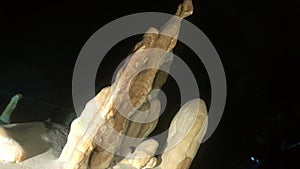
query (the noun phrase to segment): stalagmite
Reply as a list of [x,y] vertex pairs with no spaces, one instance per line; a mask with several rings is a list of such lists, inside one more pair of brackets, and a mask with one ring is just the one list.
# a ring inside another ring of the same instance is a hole
[[[83,168],[87,168],[90,163],[91,168],[99,169],[109,167],[115,152],[122,148],[121,145],[123,137],[118,135],[126,133],[129,123],[126,118],[131,116],[143,105],[151,91],[155,80],[156,75],[163,65],[169,65],[173,59],[165,53],[170,51],[175,47],[179,31],[181,19],[192,14],[193,9],[191,1],[185,0],[178,8],[176,15],[169,20],[163,28],[161,32],[157,32],[156,28],[150,28],[141,42],[136,45],[133,55],[129,58],[123,66],[118,72],[115,80],[111,86],[104,89],[93,99],[88,103],[80,116],[72,123],[70,133],[68,137],[68,141],[59,159],[64,162],[64,168],[70,169]],[[156,48],[161,50],[145,50],[149,48]],[[111,130],[120,133],[114,135]],[[111,120],[114,123],[110,124]],[[109,130],[110,127],[114,129]],[[95,149],[94,153],[91,152]]]
[[[159,31],[152,27],[148,29],[143,38],[133,49],[132,54],[118,71],[116,77],[111,85],[104,88],[93,98],[87,103],[81,115],[72,122],[70,132],[67,138],[67,142],[57,160],[53,160],[52,168],[67,169],[141,169],[149,168],[166,169],[188,169],[194,157],[197,152],[207,127],[207,111],[204,101],[198,98],[187,102],[174,117],[169,129],[166,148],[160,156],[156,155],[159,144],[155,139],[145,139],[155,128],[159,122],[159,118],[161,106],[158,96],[159,90],[163,85],[166,82],[173,58],[172,51],[176,44],[182,19],[192,14],[193,10],[192,0],[185,0],[178,7],[176,14]],[[15,153],[14,158],[0,156],[1,160],[13,162],[19,162],[25,159],[26,154],[21,145],[14,141],[4,128],[0,128],[0,150],[9,153]],[[47,168],[47,164],[41,164],[39,168]],[[38,157],[35,163],[37,164],[43,160]]]
[[208,120],[207,116],[207,112],[205,104],[201,99],[195,99],[188,102],[181,108],[172,121],[171,125],[169,129],[169,134],[167,140],[167,146],[165,150],[161,156],[162,161],[159,167],[162,169],[188,169],[193,159],[197,152],[203,137],[206,131]]

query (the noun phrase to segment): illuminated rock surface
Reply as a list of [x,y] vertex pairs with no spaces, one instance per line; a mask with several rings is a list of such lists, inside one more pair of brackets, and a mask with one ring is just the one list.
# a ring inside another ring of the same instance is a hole
[[[166,73],[169,70],[174,56],[170,53],[176,45],[180,27],[181,19],[186,17],[192,14],[193,8],[191,0],[185,0],[180,4],[174,17],[169,20],[160,32],[155,28],[150,28],[144,36],[142,41],[137,44],[134,49],[132,54],[118,72],[114,82],[109,86],[104,88],[92,99],[88,102],[80,116],[72,122],[68,140],[59,158],[55,160],[47,151],[26,160],[20,164],[5,164],[6,167],[23,168],[51,168],[74,169],[137,168],[188,169],[198,149],[207,126],[207,114],[205,104],[201,99],[195,99],[187,102],[180,110],[174,118],[170,127],[166,148],[162,155],[154,156],[158,147],[158,142],[152,139],[142,141],[136,140],[132,141],[130,138],[124,137],[124,135],[136,138],[146,138],[153,130],[157,126],[161,103],[157,98],[158,92],[150,92],[154,89],[159,89],[166,81],[168,74],[158,70],[163,69]],[[157,50],[146,50],[154,47]],[[135,148],[133,152],[131,150],[132,146]],[[144,121],[144,124],[138,121]]]

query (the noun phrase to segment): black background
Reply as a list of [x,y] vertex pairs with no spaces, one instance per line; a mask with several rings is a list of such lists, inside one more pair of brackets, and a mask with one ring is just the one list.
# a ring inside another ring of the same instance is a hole
[[[297,52],[299,43],[299,26],[297,27],[299,12],[296,1],[285,2],[263,1],[240,1],[203,0],[194,2],[195,10],[193,16],[186,18],[201,29],[211,41],[218,52],[223,63],[227,79],[227,87],[228,91],[226,107],[221,121],[217,129],[211,138],[202,145],[193,163],[191,168],[215,169],[220,168],[256,168],[289,169],[300,168],[296,160],[299,159],[299,146],[287,150],[284,145],[292,145],[300,142],[299,125],[299,85],[299,56]],[[72,73],[76,59],[83,45],[93,33],[107,23],[125,15],[141,12],[163,12],[172,14],[176,11],[179,0],[174,1],[168,0],[136,1],[79,2],[63,1],[58,3],[36,4],[9,4],[0,6],[0,46],[1,50],[0,59],[0,106],[2,111],[12,95],[19,92],[24,96],[12,118],[13,122],[21,122],[51,119],[55,121],[61,122],[66,114],[73,111],[71,87],[72,87]],[[106,57],[105,62],[99,69],[96,85],[97,91],[110,83],[112,70],[129,52],[141,36],[136,36],[125,40],[113,48]],[[179,43],[173,52],[183,58],[193,70],[200,85],[201,96],[209,105],[210,95],[208,77],[200,61],[195,59],[192,52],[183,44]],[[170,79],[167,84],[169,93],[178,89],[174,84],[174,80]],[[256,164],[250,160],[251,155],[260,160],[261,164]],[[172,109],[178,109],[178,106],[168,105]],[[172,99],[169,104],[175,104],[176,100]]]

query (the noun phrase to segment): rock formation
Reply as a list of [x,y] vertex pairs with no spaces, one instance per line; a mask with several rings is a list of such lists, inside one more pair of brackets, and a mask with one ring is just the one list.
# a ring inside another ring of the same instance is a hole
[[192,14],[193,10],[192,0],[185,0],[178,7],[176,14],[164,25],[160,32],[155,28],[150,28],[145,34],[142,41],[135,46],[132,55],[127,59],[125,63],[119,70],[113,83],[109,86],[104,88],[92,99],[87,103],[81,115],[72,122],[66,145],[64,147],[60,156],[55,162],[55,167],[63,169],[104,169],[108,168],[119,169],[124,169],[128,168],[137,169],[147,168],[176,169],[188,169],[198,149],[207,127],[207,115],[205,103],[200,99],[194,99],[186,103],[180,110],[174,118],[170,126],[167,141],[167,146],[161,155],[155,155],[159,144],[155,139],[133,139],[136,138],[146,138],[155,128],[157,124],[160,111],[161,102],[157,99],[158,93],[155,89],[160,89],[166,81],[173,58],[172,51],[176,44],[182,19]]

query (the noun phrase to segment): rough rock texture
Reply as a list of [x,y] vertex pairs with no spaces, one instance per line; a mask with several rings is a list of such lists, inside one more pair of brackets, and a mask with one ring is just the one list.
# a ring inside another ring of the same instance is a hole
[[[72,122],[66,145],[64,147],[61,154],[57,160],[54,160],[48,168],[75,169],[104,169],[108,168],[119,169],[135,169],[150,168],[173,169],[188,169],[198,149],[207,126],[207,114],[205,104],[201,99],[195,99],[188,102],[183,106],[174,118],[171,124],[167,141],[167,146],[162,155],[158,157],[155,154],[159,145],[157,141],[152,139],[147,140],[137,139],[146,137],[153,131],[157,124],[160,111],[160,102],[157,98],[159,90],[152,89],[160,89],[167,79],[169,70],[174,56],[170,53],[176,44],[182,18],[184,18],[192,14],[193,10],[192,0],[185,0],[178,7],[176,14],[163,27],[160,32],[155,28],[150,28],[144,36],[142,41],[135,46],[133,53],[126,61],[117,73],[116,77],[112,85],[104,88],[92,99],[87,103],[81,115]],[[43,159],[34,157],[29,165],[44,163],[39,166],[41,168],[47,168],[46,159],[49,156],[43,151]],[[17,144],[12,148],[5,144],[4,149],[11,150],[17,153],[13,148],[23,148]],[[0,135],[4,138],[11,138],[5,131],[0,129]],[[40,125],[41,130],[33,132],[48,133]],[[11,161],[16,162],[21,160],[15,158]],[[16,133],[18,137],[22,133]],[[28,151],[33,152],[32,147]],[[39,128],[37,123],[35,126]]]
[[188,102],[181,108],[172,121],[171,125],[169,129],[169,134],[167,140],[167,146],[164,152],[161,156],[162,161],[160,165],[161,169],[188,169],[194,157],[197,152],[201,142],[206,130],[208,121],[206,107],[204,101],[199,99],[195,99]]
[[16,162],[18,163],[22,161],[26,158],[26,153],[22,146],[16,141],[12,138],[11,138],[9,133],[2,127],[0,127],[0,161],[9,162]]
[[156,158],[152,156],[154,156],[157,149],[159,145],[157,141],[152,139],[148,140],[146,140],[142,142],[142,143],[138,145],[133,153],[128,153],[125,158],[121,162],[120,160],[120,164],[125,164],[133,166],[135,168],[140,169],[145,167],[150,168],[154,167],[156,164]]
[[[115,80],[111,86],[104,89],[93,99],[87,104],[80,117],[73,121],[67,143],[59,159],[60,161],[64,162],[63,168],[73,169],[78,168],[88,168],[88,166],[95,169],[108,168],[114,156],[114,153],[122,149],[121,144],[123,139],[122,135],[126,134],[127,129],[130,124],[128,118],[134,115],[137,110],[147,101],[146,98],[150,93],[154,84],[159,88],[166,79],[166,75],[157,78],[157,83],[155,78],[159,69],[166,65],[169,65],[172,60],[166,53],[172,50],[176,44],[180,26],[181,19],[192,14],[193,7],[191,1],[185,0],[178,8],[176,16],[172,17],[159,34],[155,28],[150,28],[141,42],[136,45],[133,55],[127,60],[125,64],[118,72]],[[145,133],[140,133],[134,136],[145,136]],[[145,50],[150,48],[155,48],[161,50]],[[151,99],[156,99],[154,94]],[[102,147],[106,147],[104,151]]]

